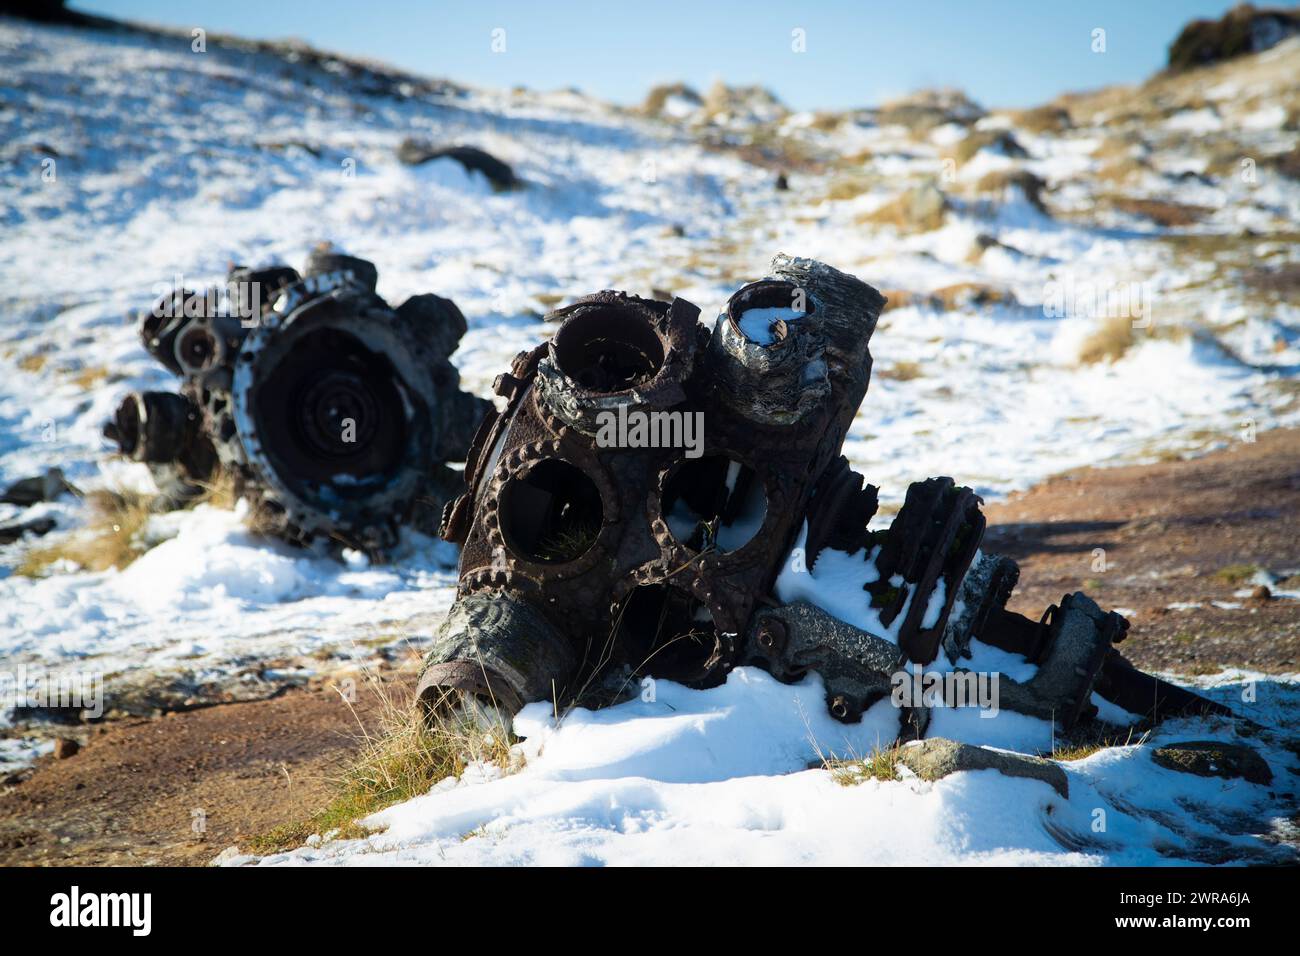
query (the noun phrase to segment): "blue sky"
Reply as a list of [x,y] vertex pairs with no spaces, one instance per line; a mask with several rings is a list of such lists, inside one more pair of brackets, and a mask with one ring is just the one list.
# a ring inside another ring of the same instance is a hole
[[[1050,0],[894,2],[824,0],[818,3],[661,0],[598,3],[575,0],[316,0],[194,0],[71,0],[74,9],[179,27],[200,27],[260,38],[299,37],[319,47],[380,59],[420,73],[483,86],[549,89],[572,86],[620,103],[636,103],[654,83],[681,79],[703,89],[719,77],[732,84],[762,83],[795,108],[839,108],[874,104],[895,95],[926,86],[958,85],[987,106],[1025,106],[1044,102],[1061,92],[1142,80],[1163,65],[1168,45],[1189,18],[1222,15],[1232,0],[1094,0],[1086,5]],[[804,30],[806,52],[792,52],[792,30]],[[1105,29],[1106,52],[1092,52],[1092,33]],[[493,53],[492,34],[504,29],[505,52]]]

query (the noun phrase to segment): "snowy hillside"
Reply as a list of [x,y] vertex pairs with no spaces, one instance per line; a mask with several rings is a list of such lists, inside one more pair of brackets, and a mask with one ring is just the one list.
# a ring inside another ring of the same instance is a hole
[[[172,387],[125,318],[182,277],[193,288],[221,279],[229,263],[300,265],[321,240],[375,262],[385,299],[432,291],[455,300],[470,322],[456,361],[465,387],[484,396],[515,354],[550,336],[541,314],[579,295],[606,288],[679,294],[712,313],[779,252],[822,259],[882,289],[892,299],[871,345],[877,371],[844,451],[893,504],[911,480],[946,473],[993,499],[1067,468],[1191,454],[1299,419],[1300,309],[1294,294],[1300,186],[1279,159],[1297,148],[1294,78],[1300,71],[1300,39],[1174,87],[1080,98],[1067,123],[934,101],[832,116],[674,96],[660,118],[578,96],[429,86],[378,92],[313,61],[211,44],[196,54],[185,39],[41,27],[0,19],[0,486],[57,465],[80,490],[148,488],[144,469],[111,459],[99,429],[126,390]],[[925,785],[870,782],[841,789],[821,770],[803,772],[818,745],[842,754],[875,746],[872,725],[846,729],[825,717],[815,679],[793,689],[746,670],[711,692],[663,688],[658,701],[573,716],[557,730],[536,707],[520,719],[527,769],[481,786],[467,780],[385,814],[387,833],[324,858],[513,861],[664,860],[665,838],[703,859],[861,861],[854,820],[928,821],[914,845],[861,849],[866,858],[946,861],[994,859],[1147,862],[1162,846],[1195,859],[1208,841],[1265,854],[1251,827],[1267,817],[1265,791],[1248,784],[1226,798],[1213,782],[1186,777],[1177,791],[1139,748],[1100,754],[1070,769],[1071,795],[1051,824],[1079,839],[1069,852],[1040,815],[975,835],[971,822],[1016,799],[1045,809],[1055,799],[1043,784],[980,772]],[[455,548],[411,533],[388,566],[335,560],[253,537],[233,512],[209,505],[148,520],[142,556],[125,568],[94,572],[61,561],[32,576],[16,572],[30,548],[62,539],[87,520],[86,505],[69,496],[25,510],[0,504],[0,520],[53,516],[58,528],[43,540],[0,545],[0,657],[8,664],[96,670],[114,686],[169,694],[172,701],[260,694],[328,667],[427,638],[453,597]],[[395,154],[405,138],[478,146],[509,163],[526,186],[503,194],[450,159],[408,167]],[[1006,728],[1007,720],[997,746],[1038,751],[1049,726]],[[1101,843],[1086,838],[1089,809],[1106,804],[1121,821]],[[1295,705],[1289,684],[1268,688]],[[1193,823],[1218,804],[1224,818]]]

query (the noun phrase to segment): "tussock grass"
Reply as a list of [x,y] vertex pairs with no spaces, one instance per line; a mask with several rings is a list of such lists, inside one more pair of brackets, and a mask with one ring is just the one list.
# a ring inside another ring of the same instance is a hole
[[918,233],[936,230],[944,224],[949,208],[947,197],[934,185],[925,185],[904,192],[876,209],[858,216],[856,222],[862,225],[886,225],[894,227],[901,233]]
[[920,363],[907,360],[896,361],[892,366],[878,370],[875,374],[880,378],[898,381],[910,381],[922,377],[924,373]]
[[1051,133],[1060,134],[1072,128],[1070,113],[1062,107],[1049,104],[1034,108],[1012,112],[1011,118],[1016,127],[1034,133]]
[[1189,226],[1197,223],[1212,212],[1210,208],[1165,200],[1119,196],[1098,196],[1097,201],[1117,211],[1145,218],[1160,226],[1167,228]]
[[1117,729],[1101,723],[1092,723],[1078,727],[1070,737],[1060,740],[1054,740],[1051,752],[1045,755],[1049,759],[1060,762],[1070,762],[1085,759],[1105,749],[1135,745],[1140,747],[1145,745],[1150,735],[1150,728],[1140,724],[1136,727]]
[[674,97],[679,97],[697,105],[702,105],[703,99],[693,88],[683,83],[673,83],[654,86],[648,93],[640,108],[643,113],[653,116],[661,115],[669,98]]
[[77,371],[73,376],[72,381],[80,388],[88,391],[108,379],[110,374],[108,369],[102,366],[88,366]]
[[186,507],[191,508],[201,504],[207,504],[217,508],[228,510],[233,509],[238,497],[235,480],[232,474],[227,470],[223,468],[208,482],[200,483],[203,493],[186,503]]
[[1014,169],[993,171],[983,175],[974,187],[978,193],[1002,195],[1009,189],[1013,187],[1020,189],[1028,202],[1041,212],[1048,213],[1042,195],[1047,185],[1043,179],[1026,170]]
[[1123,185],[1131,183],[1138,179],[1152,169],[1145,161],[1130,156],[1126,156],[1104,163],[1094,176],[1099,180],[1113,186]]
[[842,786],[853,786],[870,779],[887,782],[897,780],[902,749],[902,745],[885,748],[878,748],[865,757],[855,757],[847,759],[838,758],[833,755],[822,757],[822,765],[830,774],[833,780]]
[[53,543],[30,548],[15,568],[15,573],[30,577],[41,577],[55,563],[66,560],[88,571],[103,571],[127,566],[149,548],[142,533],[149,518],[151,497],[134,492],[98,490],[86,493],[85,500],[92,513],[86,526]]
[[1051,759],[1056,761],[1069,762],[1085,759],[1106,748],[1104,743],[1098,742],[1076,744],[1062,744],[1057,746],[1051,754]]
[[549,562],[565,562],[573,560],[586,553],[594,543],[599,534],[599,527],[584,523],[571,528],[561,530],[541,540],[537,547],[537,557]]
[[967,309],[982,309],[1003,306],[1018,306],[1019,302],[1010,290],[975,282],[962,282],[939,288],[930,293],[930,298],[938,307],[948,311]]
[[1258,565],[1244,563],[1225,566],[1214,573],[1214,577],[1230,585],[1239,585],[1251,579],[1260,569]]
[[[156,510],[157,496],[133,491],[98,489],[85,494],[84,499],[90,513],[86,525],[55,541],[30,548],[16,566],[14,573],[30,577],[42,577],[56,562],[67,561],[86,571],[97,572],[125,568],[157,543],[149,541],[144,533],[150,517]],[[186,502],[185,508],[206,504],[229,510],[233,507],[237,496],[233,477],[223,471],[209,483],[203,484],[201,494]]]
[[981,149],[994,149],[1011,158],[1025,158],[1028,154],[1011,133],[1004,130],[977,130],[969,134],[956,145],[955,156],[960,164],[964,164],[972,159]]
[[1084,364],[1092,364],[1102,361],[1115,361],[1124,355],[1137,341],[1132,318],[1127,316],[1114,316],[1104,320],[1100,326],[1088,336],[1080,346],[1079,361]]
[[436,713],[427,719],[412,705],[408,693],[396,693],[373,668],[364,670],[362,687],[378,701],[378,716],[372,731],[358,715],[357,751],[333,779],[334,794],[327,803],[303,819],[288,823],[242,841],[243,849],[261,856],[298,848],[313,834],[329,839],[358,839],[374,831],[361,824],[364,818],[396,804],[426,794],[433,785],[449,777],[458,777],[473,763],[493,764],[510,773],[521,766],[511,747],[515,741],[506,719],[496,714]]
[[853,199],[870,191],[874,184],[871,177],[859,175],[839,177],[832,181],[827,190],[825,198],[831,201],[844,201]]

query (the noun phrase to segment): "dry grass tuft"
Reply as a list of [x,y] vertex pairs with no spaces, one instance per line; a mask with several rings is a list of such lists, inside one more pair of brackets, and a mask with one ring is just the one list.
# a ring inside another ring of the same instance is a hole
[[1010,158],[1024,158],[1029,155],[1010,132],[1003,130],[976,130],[969,134],[956,145],[955,156],[959,163],[963,164],[969,161],[981,150],[990,149]]
[[85,527],[71,533],[61,541],[29,549],[15,569],[15,573],[30,577],[41,577],[55,563],[66,560],[87,571],[103,571],[127,566],[149,548],[141,533],[149,520],[151,497],[134,492],[118,492],[98,490],[87,493],[85,499],[91,511],[90,519]]
[[1106,745],[1100,742],[1077,744],[1061,744],[1051,753],[1051,760],[1069,762],[1084,759],[1104,749]]
[[832,201],[844,201],[853,199],[870,191],[873,185],[873,181],[871,177],[859,175],[839,176],[832,181],[826,193],[826,199]]
[[924,373],[922,367],[919,362],[903,360],[895,362],[892,366],[875,371],[876,376],[887,380],[904,381],[910,381],[923,377]]
[[833,780],[842,786],[855,786],[869,779],[885,782],[898,780],[897,772],[902,752],[902,746],[893,746],[888,748],[877,749],[867,756],[843,759],[832,756],[822,758],[823,767],[830,773]]
[[[83,570],[95,572],[125,568],[154,545],[144,533],[150,517],[154,513],[157,496],[138,492],[101,489],[88,492],[83,498],[90,512],[86,525],[59,540],[29,549],[15,568],[15,573],[30,577],[42,577],[52,565],[66,560]],[[237,497],[234,480],[228,472],[221,470],[211,483],[203,485],[203,493],[185,503],[187,509],[204,503],[226,510],[233,508]]]
[[943,226],[949,207],[947,198],[935,185],[927,184],[906,191],[876,209],[858,216],[856,222],[863,225],[889,225],[904,233],[916,233],[932,231]]
[[187,508],[191,508],[201,504],[206,504],[224,510],[232,510],[239,496],[233,474],[227,469],[221,468],[209,482],[201,483],[202,494],[185,503]]
[[1045,215],[1048,212],[1042,195],[1047,185],[1042,178],[1027,170],[1019,169],[992,171],[981,177],[975,187],[977,192],[985,194],[994,194],[1003,198],[1009,189],[1018,188],[1023,194],[1028,202]]
[[303,820],[288,823],[246,840],[242,848],[261,856],[298,848],[313,834],[330,839],[357,839],[373,832],[360,823],[364,818],[396,804],[426,794],[433,785],[445,779],[459,776],[473,763],[493,764],[510,773],[520,767],[517,755],[510,750],[515,740],[505,719],[497,715],[437,715],[426,720],[410,703],[408,694],[395,695],[377,671],[364,671],[364,687],[377,698],[379,709],[376,731],[369,730],[358,716],[358,752],[336,777],[336,795],[323,807]]
[[1104,320],[1101,325],[1084,340],[1079,350],[1079,361],[1084,364],[1093,364],[1104,360],[1113,362],[1123,356],[1137,341],[1132,318],[1125,316],[1114,316]]
[[1019,301],[1010,290],[975,282],[961,282],[934,290],[930,295],[930,300],[937,307],[949,311],[968,309],[982,309],[999,306],[1019,306]]
[[669,98],[677,97],[697,105],[702,105],[703,99],[694,89],[683,83],[673,83],[655,86],[650,90],[640,108],[645,115],[656,116],[661,115]]
[[1072,124],[1069,112],[1062,107],[1049,104],[1031,109],[1016,111],[1011,114],[1012,121],[1017,127],[1033,133],[1048,133],[1059,134],[1071,129]]
[[83,390],[90,390],[107,380],[110,374],[107,368],[100,366],[88,366],[77,371],[73,376],[72,382]]
[[1152,169],[1145,161],[1130,156],[1126,156],[1105,163],[1096,171],[1095,178],[1111,185],[1123,185],[1132,183]]
[[1215,572],[1214,576],[1227,584],[1235,586],[1245,583],[1255,576],[1260,570],[1259,565],[1249,564],[1237,564],[1224,567]]
[[1163,227],[1182,227],[1196,224],[1213,211],[1209,208],[1165,200],[1120,196],[1098,197],[1098,201],[1118,211],[1145,218]]

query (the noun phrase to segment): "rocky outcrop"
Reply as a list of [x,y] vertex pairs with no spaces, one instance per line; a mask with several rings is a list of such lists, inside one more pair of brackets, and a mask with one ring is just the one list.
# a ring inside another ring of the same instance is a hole
[[1188,23],[1170,47],[1167,64],[1171,71],[1178,72],[1269,49],[1291,36],[1300,34],[1300,15],[1291,10],[1272,8],[1256,8],[1249,4],[1242,4],[1230,10],[1219,20],[1202,19]]
[[1068,799],[1068,781],[1063,769],[1049,760],[984,748],[941,738],[930,738],[904,745],[898,761],[923,780],[934,782],[959,771],[992,769],[1007,776],[1034,779],[1047,783],[1064,799]]
[[1190,741],[1163,745],[1152,752],[1152,759],[1154,763],[1167,769],[1206,777],[1241,778],[1253,783],[1266,784],[1271,782],[1273,775],[1267,763],[1251,748],[1244,745],[1212,741]]
[[457,162],[468,172],[480,172],[498,192],[514,189],[522,184],[508,164],[483,150],[475,147],[465,146],[435,147],[427,143],[408,138],[401,143],[397,151],[398,160],[407,165],[418,165],[438,159],[448,158]]

